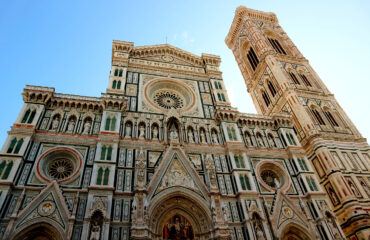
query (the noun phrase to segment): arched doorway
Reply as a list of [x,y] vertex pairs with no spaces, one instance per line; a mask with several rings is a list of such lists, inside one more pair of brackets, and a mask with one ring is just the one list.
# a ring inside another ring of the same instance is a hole
[[209,210],[205,208],[204,204],[195,199],[192,198],[188,195],[168,194],[170,195],[164,198],[158,199],[159,201],[154,200],[154,204],[149,209],[149,227],[152,235],[151,239],[162,240],[166,239],[170,240],[174,239],[178,240],[187,239],[197,240],[208,239],[211,233],[212,223]]
[[46,223],[37,223],[35,224],[30,226],[24,229],[13,238],[13,240],[63,240],[63,238],[57,229],[51,225]]
[[284,240],[313,240],[313,239],[307,231],[301,227],[295,224],[291,224],[287,226],[286,226],[283,232],[282,231],[281,239]]

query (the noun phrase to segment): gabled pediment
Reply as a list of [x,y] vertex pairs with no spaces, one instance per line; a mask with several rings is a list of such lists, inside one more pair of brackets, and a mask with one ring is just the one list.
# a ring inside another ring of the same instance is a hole
[[272,210],[273,215],[272,218],[272,222],[274,223],[274,227],[276,231],[280,229],[284,224],[284,226],[289,222],[293,222],[306,228],[307,229],[309,228],[308,221],[308,219],[304,214],[290,199],[285,196],[285,194],[279,191],[275,203],[275,205]]
[[53,225],[58,224],[60,228],[67,232],[68,225],[68,221],[70,217],[69,211],[62,194],[57,183],[53,181],[34,198],[23,210],[18,213],[17,219],[15,223],[15,229],[21,228],[25,225],[28,225],[33,222],[37,221],[45,221]]
[[208,190],[206,186],[195,169],[194,166],[182,149],[178,147],[170,147],[165,153],[148,187],[148,200],[164,190],[172,188],[188,190],[192,191],[200,195],[204,199],[209,199],[209,194]]

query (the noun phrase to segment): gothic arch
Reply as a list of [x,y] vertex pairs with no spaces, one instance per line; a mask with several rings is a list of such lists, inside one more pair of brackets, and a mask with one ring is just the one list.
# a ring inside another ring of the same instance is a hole
[[282,225],[280,229],[282,229],[280,233],[280,239],[283,240],[314,240],[314,238],[308,233],[313,231],[310,231],[304,227],[298,224],[291,221],[290,221],[283,224]]
[[64,232],[55,222],[48,218],[46,218],[42,220],[38,219],[37,221],[31,221],[31,222],[16,230],[9,239],[16,240],[31,240],[35,239],[42,240],[64,240],[68,238],[62,233]]
[[194,192],[182,187],[176,187],[164,190],[151,199],[148,211],[149,217],[149,227],[150,231],[153,235],[153,239],[162,239],[162,233],[163,227],[167,219],[176,214],[184,216],[191,224],[197,239],[206,239],[212,228],[212,224],[211,215],[207,201]]

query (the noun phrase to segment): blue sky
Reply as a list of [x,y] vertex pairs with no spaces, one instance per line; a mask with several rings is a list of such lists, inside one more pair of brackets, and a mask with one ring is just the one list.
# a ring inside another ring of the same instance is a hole
[[112,40],[134,41],[135,46],[165,43],[166,36],[168,43],[198,55],[203,52],[220,55],[222,59],[221,68],[224,80],[233,105],[243,112],[255,113],[255,109],[233,56],[224,42],[233,18],[235,9],[240,5],[255,9],[276,13],[282,26],[325,83],[358,128],[364,137],[370,137],[369,111],[370,95],[370,80],[368,56],[370,56],[370,1],[333,1],[259,0],[249,1],[223,0],[198,0],[113,1],[0,1],[0,79],[1,83],[0,106],[0,144],[2,145],[23,104],[21,93],[26,84],[55,87],[56,92],[92,96],[98,96],[106,90],[111,59],[111,50]]

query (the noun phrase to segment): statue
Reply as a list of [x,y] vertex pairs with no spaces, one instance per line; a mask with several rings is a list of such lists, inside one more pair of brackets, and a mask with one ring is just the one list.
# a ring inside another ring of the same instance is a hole
[[100,238],[100,232],[101,230],[99,225],[97,225],[99,224],[95,222],[91,229],[91,231],[90,240],[99,240]]
[[84,125],[83,135],[84,134],[89,134],[91,127],[91,122],[90,121],[86,121]]
[[125,137],[127,138],[131,138],[131,124],[126,124],[125,133]]
[[72,133],[74,129],[75,125],[75,120],[73,119],[72,118],[69,122],[67,130],[67,133]]
[[201,143],[207,143],[206,140],[205,134],[203,130],[201,130],[200,133],[200,137]]
[[59,125],[59,117],[55,117],[52,123],[52,130],[57,130],[57,129]]
[[194,137],[192,129],[189,129],[188,132],[188,139],[189,143],[194,143]]
[[154,126],[152,131],[153,137],[152,136],[153,140],[158,140],[158,127],[156,126]]
[[265,239],[264,236],[263,232],[261,228],[263,227],[259,224],[260,225],[257,225],[256,233],[257,239],[258,240],[263,240]]
[[178,140],[178,133],[176,127],[174,125],[171,127],[170,134],[170,139],[173,140]]
[[268,136],[268,141],[271,147],[276,147],[276,145],[272,137],[273,136]]
[[261,135],[257,135],[257,139],[258,143],[259,146],[264,147],[264,143]]
[[139,139],[144,139],[145,137],[145,129],[144,125],[140,125],[139,130]]
[[218,137],[216,133],[214,132],[213,131],[212,136],[214,144],[218,144],[219,142],[218,141]]

